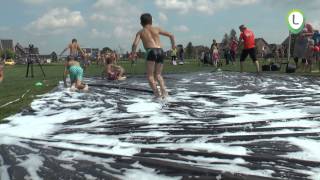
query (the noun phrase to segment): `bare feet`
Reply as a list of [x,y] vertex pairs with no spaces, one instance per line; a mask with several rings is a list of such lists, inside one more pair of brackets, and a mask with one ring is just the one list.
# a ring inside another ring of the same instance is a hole
[[74,86],[76,85],[72,85],[70,89],[71,92],[74,92],[78,89]]
[[127,79],[127,77],[123,76],[124,77],[119,77],[118,79],[119,81],[123,81]]
[[88,92],[89,90],[89,86],[86,84],[83,90],[84,92]]

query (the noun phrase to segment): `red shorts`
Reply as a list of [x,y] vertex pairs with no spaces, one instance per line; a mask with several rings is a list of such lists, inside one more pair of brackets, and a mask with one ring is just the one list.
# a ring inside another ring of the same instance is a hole
[[117,80],[119,75],[119,73],[118,73],[112,72],[114,73],[108,73],[108,79],[111,80]]

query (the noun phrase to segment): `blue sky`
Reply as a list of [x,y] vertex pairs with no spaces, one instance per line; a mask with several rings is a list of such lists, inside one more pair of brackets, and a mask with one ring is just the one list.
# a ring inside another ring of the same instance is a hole
[[[139,24],[139,16],[144,12],[150,12],[154,18],[154,24],[162,27],[166,30],[175,34],[177,42],[185,45],[190,41],[195,45],[205,45],[209,46],[212,39],[221,40],[224,34],[233,28],[239,32],[237,27],[241,24],[245,24],[254,31],[257,37],[263,37],[270,43],[281,43],[288,33],[288,30],[285,18],[289,10],[296,8],[303,10],[307,18],[307,21],[312,23],[316,28],[320,28],[320,15],[319,10],[320,4],[320,0],[204,0],[2,0],[2,4],[0,7],[0,38],[11,39],[24,45],[32,43],[40,48],[41,53],[49,53],[53,51],[59,52],[74,38],[78,39],[82,47],[95,47],[100,48],[108,46],[114,49],[118,49],[129,50],[136,32],[141,28]],[[170,43],[167,39],[163,39],[163,45],[166,49],[170,47]]]

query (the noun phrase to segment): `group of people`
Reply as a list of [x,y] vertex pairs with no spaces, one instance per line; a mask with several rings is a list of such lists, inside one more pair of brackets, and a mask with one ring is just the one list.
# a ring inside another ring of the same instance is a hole
[[319,31],[315,31],[311,24],[306,24],[304,29],[295,37],[294,50],[293,55],[297,68],[299,68],[299,61],[301,58],[301,63],[303,66],[303,71],[306,72],[306,71],[311,72],[312,68],[312,66],[315,62],[319,60],[320,44],[320,36]]
[[[136,50],[141,40],[146,51],[147,71],[147,78],[150,86],[156,98],[164,98],[168,95],[163,77],[162,78],[163,65],[165,56],[162,47],[161,49],[160,35],[170,38],[172,49],[172,62],[176,61],[177,53],[177,49],[174,35],[158,27],[152,26],[152,17],[150,13],[146,13],[141,15],[140,19],[142,27],[142,29],[137,33],[132,46],[132,51],[128,57],[132,60],[136,59],[137,55]],[[73,88],[81,90],[87,90],[89,87],[82,82],[83,74],[83,69],[78,61],[79,54],[85,57],[87,56],[80,47],[76,39],[73,39],[71,44],[60,54],[62,55],[66,50],[70,49],[70,54],[65,65],[64,77],[64,81],[66,85],[66,75],[70,74],[71,83]],[[256,55],[254,33],[243,25],[239,27],[241,33],[239,41],[244,41],[244,48],[242,52],[240,60],[241,64],[241,72],[243,72],[243,63],[249,54],[256,67],[258,73],[260,71],[259,64]],[[125,80],[124,73],[124,69],[121,67],[116,65],[117,57],[116,52],[108,51],[100,55],[100,57],[106,66],[103,72],[110,80]],[[212,61],[215,66],[219,66],[219,53],[218,46],[215,40],[214,40],[210,50],[212,54]],[[232,39],[230,46],[233,62],[234,62],[237,49],[239,45],[238,41],[236,39]]]
[[[61,52],[60,56],[61,56],[68,50],[70,52],[66,62],[64,71],[63,76],[64,85],[67,86],[67,82],[66,80],[68,74],[70,77],[71,85],[71,89],[72,91],[79,90],[88,91],[88,85],[84,84],[83,82],[83,78],[84,70],[87,68],[88,64],[88,60],[89,56],[82,50],[76,39],[72,39],[72,42]],[[116,53],[111,51],[107,51],[101,55],[101,58],[104,63],[105,67],[102,73],[102,77],[106,77],[110,80],[124,80],[127,78],[124,76],[124,69],[120,66],[116,65],[117,57]]]
[[[244,25],[240,25],[239,29],[241,33],[238,41],[235,37],[231,38],[229,43],[228,43],[227,47],[224,47],[223,52],[224,57],[226,60],[226,64],[230,63],[234,64],[236,60],[236,55],[240,45],[241,45],[243,41],[243,48],[240,57],[240,72],[243,72],[244,68],[244,62],[249,55],[251,58],[256,68],[257,73],[259,73],[260,72],[259,63],[257,56],[255,41],[255,36],[253,32]],[[209,53],[202,52],[201,56],[200,58],[203,62],[212,64],[213,66],[217,68],[222,66],[221,58],[220,56],[219,47],[217,41],[214,39],[210,48]],[[208,61],[209,58],[209,63]]]
[[[183,63],[183,47],[178,50],[177,49],[174,35],[158,27],[152,26],[152,17],[150,13],[141,14],[140,21],[142,28],[136,35],[132,47],[132,51],[129,55],[129,57],[133,62],[138,58],[136,51],[141,40],[146,51],[147,77],[150,86],[154,94],[158,98],[163,98],[168,95],[163,77],[162,76],[164,58],[165,58],[163,49],[161,47],[160,36],[168,37],[171,41],[172,51],[171,55],[173,64],[175,63],[178,56]],[[60,56],[64,54],[68,49],[70,53],[65,64],[65,69],[63,75],[64,84],[67,85],[66,78],[68,74],[70,75],[71,85],[71,89],[88,91],[88,85],[83,83],[83,74],[87,62],[81,63],[81,59],[87,59],[88,55],[82,50],[76,39],[73,39],[71,43],[63,50]],[[260,73],[259,63],[257,56],[254,33],[244,25],[240,25],[239,29],[241,33],[238,41],[234,36],[230,41],[228,45],[231,63],[234,63],[236,58],[236,54],[240,45],[243,44],[243,48],[240,57],[240,72],[243,72],[244,68],[244,62],[249,55],[256,68],[257,73]],[[314,57],[314,51],[320,51],[320,34],[314,34],[312,27],[307,25],[305,30],[298,36],[294,54],[295,60],[298,64],[299,57],[303,57],[301,61],[311,65],[310,57]],[[125,71],[122,67],[117,65],[117,61],[118,57],[116,53],[110,50],[102,53],[99,58],[105,67],[102,73],[103,77],[106,77],[111,80],[124,80],[127,78],[124,75]],[[210,49],[210,55],[212,63],[216,68],[221,65],[218,43],[214,39]],[[3,78],[3,66],[0,65],[0,83]],[[307,45],[306,50],[300,47]],[[305,56],[301,56],[302,53]]]
[[[170,33],[165,31],[160,28],[152,26],[152,17],[149,13],[141,14],[140,20],[143,28],[137,33],[132,46],[132,51],[128,57],[133,61],[136,59],[137,55],[136,50],[141,40],[146,51],[147,71],[147,77],[150,86],[156,98],[164,98],[168,95],[163,77],[162,76],[163,67],[164,59],[165,58],[163,49],[161,48],[160,35],[168,37],[171,41],[172,50],[176,50],[175,37]],[[64,84],[67,85],[66,78],[67,74],[71,75],[70,76],[71,84],[71,89],[75,89],[87,91],[89,86],[83,83],[83,69],[79,62],[79,56],[82,56],[82,58],[86,58],[87,56],[80,47],[76,39],[73,39],[71,43],[68,47],[64,49],[60,55],[61,56],[65,51],[70,50],[70,54],[65,65],[64,75],[63,76]],[[107,51],[100,55],[102,60],[105,64],[105,68],[103,72],[103,76],[107,76],[111,80],[125,80],[124,73],[124,69],[116,64],[117,58],[117,54],[111,51]],[[159,90],[157,86],[158,86],[159,84]]]

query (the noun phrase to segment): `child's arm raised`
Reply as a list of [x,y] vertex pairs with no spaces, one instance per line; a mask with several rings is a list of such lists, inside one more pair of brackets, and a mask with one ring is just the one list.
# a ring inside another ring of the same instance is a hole
[[65,48],[59,55],[61,57],[70,47],[70,45],[67,45],[69,46]]
[[159,30],[159,34],[170,38],[171,43],[172,47],[172,49],[175,49],[176,45],[175,44],[175,39],[174,35],[161,29],[160,27]]
[[139,44],[141,39],[140,34],[140,33],[139,31],[136,35],[135,39],[132,45],[132,53],[135,53],[137,48]]
[[77,48],[80,53],[84,56],[87,54],[82,50],[82,49],[79,44],[78,44]]

